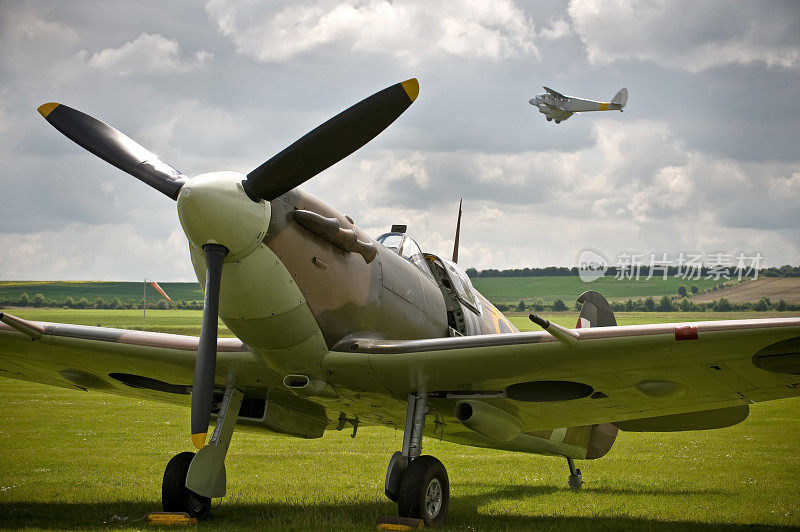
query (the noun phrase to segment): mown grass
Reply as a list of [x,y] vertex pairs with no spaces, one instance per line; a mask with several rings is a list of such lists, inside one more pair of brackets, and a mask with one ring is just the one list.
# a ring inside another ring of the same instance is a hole
[[[82,325],[99,326],[190,335],[199,335],[202,318],[202,311],[188,310],[164,310],[148,309],[144,318],[141,310],[75,309],[47,308],[8,308],[6,312],[25,319],[36,321],[61,322]],[[220,320],[219,325],[219,335],[226,337],[234,336]]]
[[[636,325],[652,323],[672,323],[727,320],[748,319],[779,318],[797,317],[800,313],[791,311],[787,312],[771,311],[716,312],[712,311],[705,312],[616,312],[615,316],[618,325]],[[576,326],[578,311],[554,312],[550,311],[538,313],[543,317],[565,327],[572,328]],[[532,323],[528,317],[530,312],[519,313],[515,312],[505,313],[511,322],[521,331],[541,330]]]
[[[755,405],[747,422],[722,430],[667,434],[622,433],[612,451],[600,460],[580,462],[586,484],[578,494],[567,489],[564,459],[471,448],[426,438],[423,451],[442,459],[450,475],[452,497],[447,529],[456,530],[722,530],[754,524],[757,528],[794,528],[800,526],[800,398]],[[188,439],[188,409],[99,394],[58,389],[0,378],[0,457],[0,528],[85,529],[142,529],[144,524],[134,520],[160,508],[160,483],[164,465],[174,453],[193,449]],[[353,440],[348,431],[328,433],[319,440],[302,440],[237,431],[228,458],[228,494],[202,529],[374,530],[377,518],[397,511],[383,495],[383,479],[389,455],[401,447],[401,432],[379,427],[361,427]],[[185,311],[162,315],[163,327],[184,326],[171,320],[196,319]],[[73,311],[73,320],[60,314],[58,320],[80,322],[82,311]],[[549,317],[574,321],[575,313]],[[666,322],[685,314],[664,316]]]

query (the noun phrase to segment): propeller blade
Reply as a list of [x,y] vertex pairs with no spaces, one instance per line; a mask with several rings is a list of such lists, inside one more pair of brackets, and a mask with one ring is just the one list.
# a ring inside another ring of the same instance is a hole
[[354,105],[319,126],[249,173],[242,186],[253,201],[272,200],[301,184],[349,155],[370,141],[401,115],[415,100],[419,92],[418,80],[413,78],[382,90]]
[[110,126],[86,114],[64,105],[56,103],[45,103],[38,108],[39,113],[54,127],[71,140],[95,155],[137,178],[175,200],[183,184],[189,178],[176,170],[127,136]]
[[206,279],[202,325],[195,368],[191,399],[191,423],[192,441],[197,449],[204,447],[210,419],[215,378],[218,325],[219,295],[222,270],[224,259],[228,252],[227,248],[218,244],[206,244],[203,248],[206,264]]

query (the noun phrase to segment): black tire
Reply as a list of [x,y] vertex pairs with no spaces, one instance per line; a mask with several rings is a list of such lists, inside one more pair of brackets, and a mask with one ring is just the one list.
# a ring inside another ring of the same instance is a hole
[[[422,519],[426,526],[436,526],[444,523],[449,507],[449,481],[447,473],[442,463],[432,456],[424,455],[413,460],[408,466],[403,476],[398,499],[398,509],[400,517],[406,517]],[[437,492],[439,496],[437,504],[436,499]]]
[[162,509],[166,512],[184,512],[200,520],[207,518],[210,512],[211,498],[201,496],[186,488],[185,484],[189,466],[195,455],[191,452],[183,452],[174,456],[167,465],[164,474],[162,484]]

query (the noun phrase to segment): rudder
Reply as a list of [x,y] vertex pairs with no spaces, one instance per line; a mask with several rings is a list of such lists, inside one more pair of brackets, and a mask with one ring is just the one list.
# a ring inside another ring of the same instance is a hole
[[626,105],[628,98],[628,93],[627,88],[621,88],[611,100],[611,104],[619,107],[615,108],[622,109]]

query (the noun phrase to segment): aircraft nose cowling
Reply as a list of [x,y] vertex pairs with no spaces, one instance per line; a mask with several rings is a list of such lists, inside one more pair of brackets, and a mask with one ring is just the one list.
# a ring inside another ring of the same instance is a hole
[[249,198],[244,191],[241,183],[245,176],[235,172],[214,172],[197,176],[191,179],[183,186],[177,199],[178,214],[183,229],[191,245],[201,250],[205,244],[213,243],[225,246],[229,252],[225,261],[237,260],[251,253],[263,239],[268,229],[271,211],[269,202],[263,201],[256,203]]

